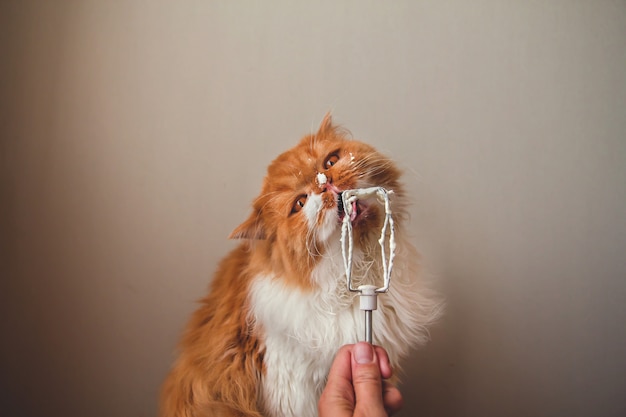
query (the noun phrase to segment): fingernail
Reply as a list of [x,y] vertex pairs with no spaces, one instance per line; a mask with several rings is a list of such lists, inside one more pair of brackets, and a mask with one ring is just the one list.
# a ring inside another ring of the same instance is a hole
[[365,364],[372,363],[374,358],[374,354],[372,346],[368,343],[360,342],[355,345],[354,350],[354,357],[356,362],[360,364]]

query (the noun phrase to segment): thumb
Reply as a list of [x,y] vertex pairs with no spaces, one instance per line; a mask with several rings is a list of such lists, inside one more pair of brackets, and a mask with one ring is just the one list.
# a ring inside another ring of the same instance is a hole
[[359,342],[353,347],[352,364],[352,374],[354,390],[356,399],[355,416],[376,416],[387,415],[384,409],[382,394],[382,378],[377,355],[373,346],[365,342]]

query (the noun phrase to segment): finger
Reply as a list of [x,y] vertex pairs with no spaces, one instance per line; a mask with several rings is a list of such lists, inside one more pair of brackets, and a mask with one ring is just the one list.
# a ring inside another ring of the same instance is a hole
[[375,351],[378,359],[381,375],[383,379],[389,379],[393,375],[393,371],[392,367],[390,363],[389,357],[385,349],[380,346],[374,346]]
[[383,381],[383,401],[384,407],[388,415],[390,416],[396,413],[402,409],[404,404],[403,398],[401,392],[394,386],[386,381]]
[[343,345],[335,356],[328,375],[328,384],[335,381],[340,382],[346,381],[351,383],[352,375],[351,360],[353,345]]
[[347,417],[352,416],[352,410],[354,409],[355,399],[352,382],[351,355],[352,345],[346,345],[341,348],[336,355],[329,372],[327,383],[318,403],[318,407],[319,417]]
[[378,360],[376,355],[376,351],[370,343],[360,342],[353,346],[352,353],[352,379],[356,400],[355,415],[381,415],[384,411],[382,392],[382,380]]

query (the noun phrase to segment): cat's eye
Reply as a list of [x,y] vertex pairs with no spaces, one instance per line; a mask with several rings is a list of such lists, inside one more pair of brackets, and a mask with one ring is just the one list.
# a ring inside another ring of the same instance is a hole
[[324,163],[324,168],[327,169],[328,169],[335,165],[339,160],[339,156],[337,153],[333,153],[327,157]]
[[305,204],[307,199],[307,195],[302,195],[298,197],[298,198],[294,203],[291,212],[293,214],[301,211]]

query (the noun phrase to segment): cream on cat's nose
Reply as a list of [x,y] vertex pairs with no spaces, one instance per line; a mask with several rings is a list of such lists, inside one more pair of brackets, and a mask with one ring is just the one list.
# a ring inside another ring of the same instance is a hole
[[318,183],[320,187],[323,187],[327,182],[327,178],[325,174],[323,173],[318,173],[316,178]]

